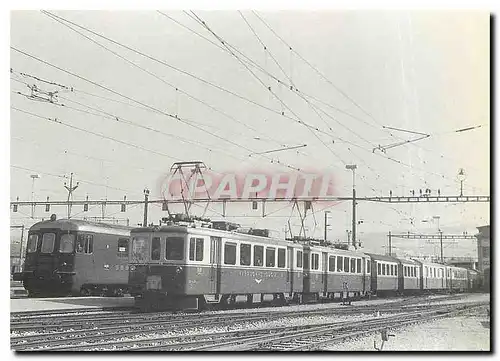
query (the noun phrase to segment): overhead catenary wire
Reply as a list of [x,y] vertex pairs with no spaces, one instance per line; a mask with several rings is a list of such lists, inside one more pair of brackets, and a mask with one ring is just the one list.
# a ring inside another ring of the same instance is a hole
[[[177,120],[190,126],[198,129],[206,133],[210,134],[219,139],[229,143],[239,148],[243,148],[250,152],[254,151],[237,143],[201,128],[198,126],[189,123],[189,121],[173,115],[137,100],[134,99],[126,95],[120,93],[107,87],[67,70],[43,60],[26,52],[11,46],[11,49],[42,63],[48,66],[52,67],[86,82],[117,95],[129,100],[135,103],[140,104],[155,111],[159,113]],[[275,163],[287,168],[295,170],[300,170],[300,169],[279,161],[273,163]],[[266,158],[272,162],[273,160],[263,155],[262,157]]]

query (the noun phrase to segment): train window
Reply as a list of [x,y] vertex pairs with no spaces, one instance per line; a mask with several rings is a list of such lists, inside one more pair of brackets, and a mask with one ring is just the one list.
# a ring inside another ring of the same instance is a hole
[[310,265],[309,267],[309,258],[310,258],[309,254],[304,253],[303,256],[303,265],[304,269],[309,269]]
[[390,275],[390,268],[389,264],[386,264],[386,274],[389,275]]
[[128,258],[129,250],[129,240],[125,238],[122,238],[118,240],[118,248],[117,257],[120,258]]
[[240,265],[245,266],[249,266],[251,263],[251,245],[249,244],[240,244]]
[[342,272],[343,270],[343,257],[341,256],[337,256],[337,272]]
[[348,257],[344,257],[344,272],[349,272],[350,268],[350,258]]
[[381,264],[377,262],[377,274],[379,275],[383,274],[381,272]]
[[180,237],[167,237],[166,240],[166,259],[169,260],[183,260],[184,258],[184,238]]
[[32,253],[37,251],[38,246],[39,236],[36,234],[30,234],[28,240],[27,249],[27,253]]
[[412,267],[410,269],[411,272],[409,273],[411,273],[411,277],[415,277],[415,269],[416,268]]
[[303,262],[303,252],[301,251],[297,251],[297,263],[296,261],[297,268],[302,268]]
[[254,248],[254,266],[263,266],[264,252],[264,247],[255,245]]
[[366,273],[371,273],[371,262],[370,260],[366,260]]
[[390,264],[392,265],[389,265],[388,274],[390,275],[394,275],[394,265]]
[[203,261],[204,249],[204,239],[202,238],[190,238],[190,242],[189,257],[190,260]]
[[361,259],[356,259],[356,273],[359,273],[357,274],[361,273]]
[[151,253],[151,260],[160,260],[161,254],[161,242],[160,237],[154,237],[152,238]]
[[75,235],[73,234],[63,234],[60,239],[60,243],[59,252],[62,253],[71,253],[74,251],[74,247]]
[[403,266],[403,271],[404,277],[407,277],[407,266]]
[[286,253],[285,249],[281,248],[279,248],[278,251],[278,261],[277,263],[279,268],[285,268],[286,260]]
[[398,269],[397,265],[394,265],[394,275],[397,276],[398,274]]
[[[134,261],[141,262],[146,261],[147,255],[147,249],[146,240],[141,238],[135,238],[135,236],[132,240],[132,257]],[[82,234],[80,237],[79,235],[79,241],[81,236],[83,236]]]
[[84,253],[91,254],[93,253],[93,236],[91,235],[82,235],[85,239]]
[[331,272],[335,272],[335,256],[329,256],[329,271]]
[[352,258],[350,260],[350,272],[352,273],[356,273],[356,259]]
[[54,250],[55,238],[55,234],[53,233],[45,233],[42,238],[41,253],[52,253]]
[[386,275],[386,265],[384,264],[382,264],[382,275]]
[[236,244],[227,242],[224,246],[224,264],[233,265],[237,264],[236,263]]
[[267,247],[266,248],[266,267],[275,267],[276,265],[276,252],[275,248]]
[[312,269],[315,270],[319,269],[319,254],[315,253],[313,253],[312,256]]

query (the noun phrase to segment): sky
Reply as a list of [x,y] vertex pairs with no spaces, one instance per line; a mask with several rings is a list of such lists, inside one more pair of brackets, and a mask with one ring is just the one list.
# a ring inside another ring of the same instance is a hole
[[[11,40],[10,63],[11,136],[10,153],[11,200],[30,200],[33,191],[37,200],[66,200],[67,193],[63,185],[72,171],[78,184],[73,199],[142,199],[145,186],[155,200],[161,197],[160,186],[174,161],[201,160],[214,172],[244,172],[258,168],[274,173],[310,168],[334,175],[337,195],[350,197],[352,177],[345,164],[356,164],[356,196],[410,195],[410,190],[429,188],[444,195],[458,195],[460,186],[456,176],[461,167],[466,171],[464,195],[490,195],[490,114],[489,13],[480,11],[320,11],[197,11],[193,14],[175,11],[50,11],[54,14],[95,33],[71,25],[76,32],[39,11],[12,11],[11,16]],[[490,223],[489,203],[447,204],[391,204],[359,202],[357,209],[358,235],[366,251],[384,253],[388,232],[435,233],[439,227],[446,233],[476,233],[475,227]],[[228,219],[249,226],[274,229],[282,234],[289,219],[295,235],[301,224],[291,204],[266,204],[266,218],[248,204],[230,204],[226,210]],[[323,237],[324,210],[330,211],[328,239],[345,241],[351,222],[351,201],[331,205],[313,204],[313,214],[305,219],[309,236]],[[29,206],[10,213],[12,225],[30,224],[53,213],[65,218],[67,208],[37,209],[32,220]],[[436,245],[421,241],[395,240],[396,253],[436,254]],[[117,205],[105,209],[106,216],[136,224],[142,222],[142,206],[129,207],[123,214]],[[27,99],[32,84],[47,92],[59,90],[58,105]],[[389,127],[430,134],[427,139],[378,152],[372,148],[415,138],[412,134],[383,128]],[[447,255],[474,255],[474,242],[467,240],[445,245]],[[194,213],[221,220],[221,204],[210,204],[205,212],[204,204],[193,208]],[[259,157],[249,154],[307,143],[307,147]],[[88,213],[75,205],[72,217],[101,216],[101,206],[92,207]],[[166,213],[152,204],[148,221],[156,223]],[[242,54],[260,66],[264,73],[241,62]],[[277,83],[269,74],[297,87],[299,93]],[[194,20],[195,16],[204,21],[213,33]],[[232,47],[233,54],[226,52],[220,40]],[[459,133],[454,131],[471,126],[482,127]],[[40,174],[33,186],[30,174]],[[181,206],[171,206],[172,211],[182,211]],[[135,49],[150,57],[142,56],[128,49]],[[312,130],[304,122],[321,130]],[[104,40],[97,33],[115,41]],[[45,64],[25,54],[44,60]]]

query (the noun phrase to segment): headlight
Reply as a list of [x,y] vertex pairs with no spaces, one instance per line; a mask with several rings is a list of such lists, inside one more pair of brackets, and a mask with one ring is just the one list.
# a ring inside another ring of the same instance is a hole
[[133,265],[130,265],[129,269],[132,271],[133,271],[137,268]]

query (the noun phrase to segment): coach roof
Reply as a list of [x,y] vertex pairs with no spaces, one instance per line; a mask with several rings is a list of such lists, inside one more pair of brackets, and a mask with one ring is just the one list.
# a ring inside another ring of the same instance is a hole
[[30,231],[36,231],[44,229],[59,229],[65,231],[81,231],[86,232],[101,233],[125,235],[129,235],[133,227],[117,225],[95,222],[91,222],[82,220],[72,219],[58,219],[60,220],[51,221],[51,220],[39,222],[33,225],[30,229]]
[[370,253],[365,253],[368,255],[373,259],[377,261],[382,261],[398,263],[400,262],[400,259],[396,258],[391,256],[374,254]]

